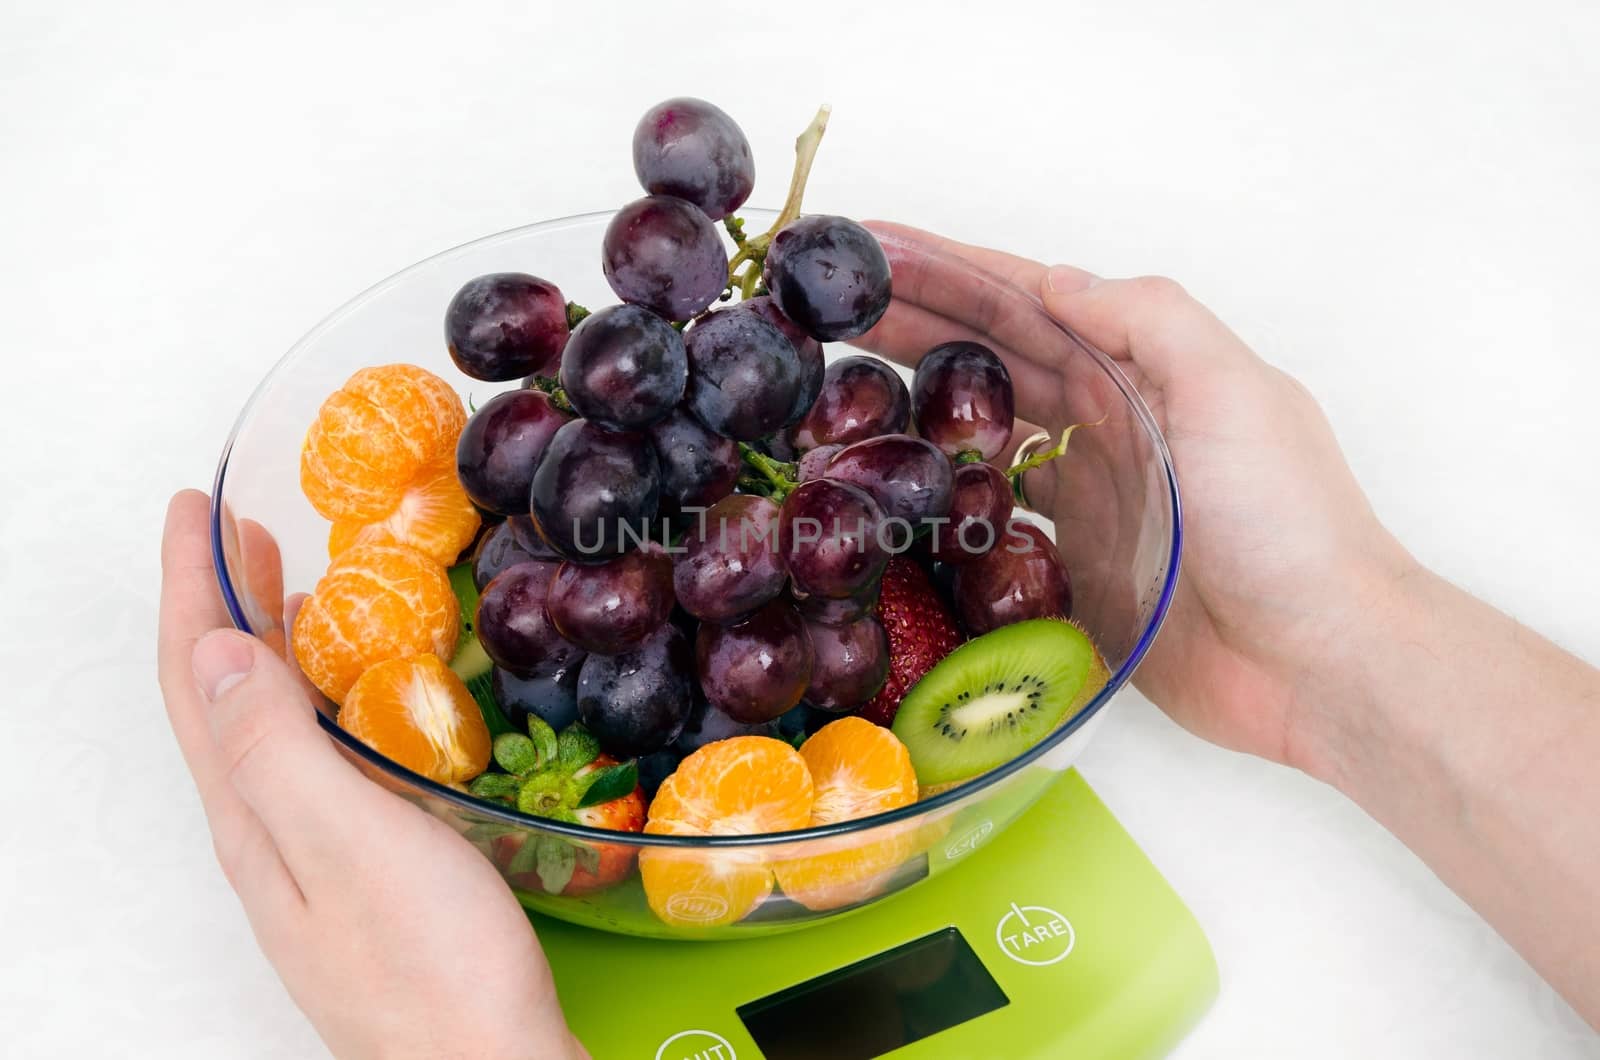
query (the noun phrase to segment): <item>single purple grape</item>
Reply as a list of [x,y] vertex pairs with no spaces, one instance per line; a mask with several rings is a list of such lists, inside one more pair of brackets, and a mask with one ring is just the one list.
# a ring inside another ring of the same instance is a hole
[[776,718],[755,724],[736,720],[708,702],[702,700],[696,704],[673,746],[686,754],[714,742],[739,736],[753,735],[777,737],[779,728]]
[[713,223],[697,207],[682,199],[666,196],[649,196],[626,205],[613,217],[603,237],[602,266],[609,285],[622,301],[644,307],[671,321],[686,321],[708,307],[727,288],[727,254]]
[[491,687],[495,701],[518,728],[525,729],[528,715],[537,716],[559,732],[577,719],[576,694],[581,657],[577,662],[553,673],[524,678],[497,666],[492,669]]
[[455,445],[457,474],[467,496],[481,509],[509,516],[527,515],[533,472],[539,458],[558,430],[572,418],[555,407],[546,394],[519,388],[492,397],[470,416]]
[[1027,619],[1071,615],[1072,597],[1069,573],[1057,550],[1039,527],[1015,518],[998,544],[984,555],[956,567],[953,585],[953,600],[958,618],[973,637]]
[[544,539],[530,515],[509,516],[505,523],[511,527],[511,532],[518,547],[533,558],[561,563],[564,558]]
[[562,638],[551,622],[546,610],[548,589],[557,569],[557,564],[529,561],[507,568],[489,582],[482,591],[475,616],[474,630],[484,651],[496,665],[526,677],[552,674],[577,663],[584,654],[583,650]]
[[809,624],[837,625],[851,623],[873,614],[880,595],[881,581],[874,580],[861,590],[850,596],[835,598],[806,595],[796,592],[792,593],[796,609]]
[[781,508],[779,529],[782,551],[795,584],[803,593],[840,599],[858,593],[881,575],[889,555],[883,536],[883,511],[870,494],[850,484],[825,478],[799,484],[788,494]]
[[837,444],[825,444],[809,450],[801,456],[797,463],[797,480],[803,482],[823,477],[826,473],[830,460],[847,447]]
[[673,745],[639,756],[637,763],[639,783],[648,799],[653,799],[664,780],[675,771],[685,755]]
[[657,453],[661,476],[660,509],[663,515],[674,516],[689,509],[709,507],[733,492],[742,466],[738,445],[734,441],[710,430],[688,412],[686,406],[681,406],[647,429],[647,433]]
[[822,710],[839,713],[855,709],[873,698],[884,685],[889,672],[889,648],[885,631],[876,618],[868,616],[851,623],[839,625],[807,623],[807,629],[813,646],[814,660],[811,679],[804,696],[805,701]]
[[579,415],[611,430],[636,430],[666,417],[681,400],[687,379],[687,361],[682,337],[671,325],[648,309],[625,304],[603,308],[586,317],[572,333],[561,361],[560,379],[567,398]]
[[541,536],[566,559],[596,563],[620,554],[651,535],[659,497],[659,470],[655,452],[643,434],[610,431],[586,420],[573,420],[556,432],[536,466],[531,489],[531,513]]
[[577,695],[578,716],[607,753],[619,758],[639,757],[665,748],[677,738],[694,702],[694,653],[682,632],[669,622],[645,640],[638,648],[616,655],[589,654],[580,670]]
[[856,442],[838,452],[826,466],[826,477],[854,484],[872,495],[889,519],[905,520],[915,537],[934,528],[933,520],[945,517],[950,507],[954,475],[948,457],[927,440],[904,434],[891,434]]
[[882,248],[871,232],[848,218],[826,215],[808,215],[789,224],[774,236],[765,259],[763,278],[778,308],[803,331],[821,341],[839,341],[859,336],[871,328],[883,315],[891,300],[891,269]]
[[679,605],[701,621],[724,623],[742,619],[778,596],[782,590],[788,574],[781,552],[778,531],[780,508],[770,499],[744,494],[733,494],[710,506],[685,533],[674,566],[673,582]]
[[778,328],[795,348],[801,369],[800,387],[785,425],[797,422],[810,408],[815,401],[822,387],[826,367],[821,343],[808,335],[781,312],[769,296],[756,296],[737,303],[733,308],[739,311],[753,312]]
[[680,97],[661,102],[647,111],[635,129],[632,147],[634,169],[642,187],[653,195],[672,195],[690,201],[714,221],[731,214],[746,201],[755,183],[754,165],[749,142],[737,124],[722,110],[700,98]]
[[690,373],[684,402],[703,424],[719,434],[749,443],[772,434],[784,426],[795,404],[802,374],[798,354],[781,330],[756,313],[729,309],[715,312],[695,322],[684,335]]
[[512,528],[510,519],[496,526],[482,535],[474,551],[472,559],[474,585],[480,592],[497,574],[511,566],[530,560],[548,558],[535,555],[522,548]]
[[478,380],[503,381],[554,370],[569,336],[565,298],[556,286],[536,277],[518,273],[498,273],[477,277],[463,286],[451,300],[445,317],[445,337],[451,358],[462,372]]
[[738,722],[761,723],[778,717],[799,702],[810,680],[813,663],[812,648],[805,624],[788,603],[775,599],[743,622],[726,626],[708,623],[700,626],[696,639],[697,672],[707,701]]
[[893,368],[875,357],[856,355],[837,360],[827,366],[820,392],[809,410],[790,430],[793,444],[802,451],[826,444],[848,444],[880,435],[905,433],[910,421],[909,394],[903,381]]
[[978,451],[986,461],[997,457],[1009,442],[1014,424],[1014,396],[1011,378],[1003,362],[989,348],[975,342],[959,341],[937,346],[922,359],[915,370],[911,391],[912,410],[919,433],[952,457],[966,451]]
[[561,636],[590,652],[612,655],[637,648],[642,641],[665,624],[673,608],[673,563],[663,550],[648,548],[635,549],[602,564],[562,563],[551,583],[545,608]]
[[1003,537],[1015,506],[1010,480],[997,468],[989,463],[975,462],[960,465],[954,471],[952,497],[947,522],[939,526],[931,537],[929,553],[934,558],[948,564],[963,564],[989,552]]

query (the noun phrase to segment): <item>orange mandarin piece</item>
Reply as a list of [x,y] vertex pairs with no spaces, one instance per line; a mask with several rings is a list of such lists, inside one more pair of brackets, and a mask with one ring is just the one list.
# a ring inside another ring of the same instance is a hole
[[475,538],[481,522],[479,514],[460,484],[453,456],[435,460],[423,468],[403,493],[393,510],[377,520],[347,518],[333,521],[329,538],[329,555],[334,559],[353,546],[364,544],[408,545],[447,566],[453,565]]
[[318,513],[328,519],[355,518],[371,521],[393,510],[405,488],[424,465],[453,451],[466,415],[459,398],[445,381],[413,365],[390,365],[360,370],[324,402],[303,440],[300,474],[302,491]]
[[[748,835],[803,829],[809,820],[815,791],[805,764],[789,744],[768,737],[744,736],[711,743],[691,753],[663,783],[651,805],[644,832],[669,836]],[[687,927],[709,927],[730,924],[749,914],[773,891],[772,871],[762,850],[717,848],[698,850],[645,847],[638,858],[648,906],[666,923]]]
[[[802,745],[799,752],[814,781],[816,794],[808,824],[814,827],[862,818],[911,804],[919,798],[916,777],[906,746],[889,730],[858,717],[844,717],[821,728]],[[902,823],[882,827],[869,833],[831,838],[806,845],[804,856],[780,861],[774,866],[777,882],[787,896],[814,910],[833,909],[859,902],[883,892],[891,883],[894,872],[916,852],[916,827]]]
[[295,657],[308,679],[334,702],[341,702],[359,677],[374,664],[406,656],[432,653],[444,659],[452,658],[460,628],[459,606],[443,565],[408,546],[358,545],[340,554],[296,614],[291,639]]
[[456,443],[467,420],[467,413],[459,396],[449,383],[423,368],[408,364],[392,364],[360,369],[344,384],[343,391],[365,399],[388,414],[398,432],[421,464],[448,454],[453,455]]
[[489,763],[492,741],[481,712],[462,680],[435,655],[430,653],[381,662],[367,669],[350,689],[338,714],[339,725],[388,759],[442,784],[462,784],[483,772]]

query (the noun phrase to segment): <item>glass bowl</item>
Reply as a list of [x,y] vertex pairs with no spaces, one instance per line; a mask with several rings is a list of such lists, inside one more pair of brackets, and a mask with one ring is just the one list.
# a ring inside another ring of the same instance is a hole
[[[1069,455],[1028,473],[1026,491],[1042,504],[1054,501],[1053,532],[1073,579],[1075,619],[1096,639],[1113,676],[1088,705],[1031,750],[992,772],[898,810],[850,822],[780,834],[699,838],[616,833],[530,817],[421,777],[367,747],[337,726],[333,703],[322,703],[321,726],[369,776],[455,828],[497,865],[527,909],[610,932],[676,939],[730,939],[810,926],[875,903],[980,853],[1078,758],[1104,709],[1148,651],[1172,597],[1180,556],[1180,505],[1169,454],[1149,411],[1112,361],[1052,321],[1034,296],[952,254],[894,232],[882,237],[895,272],[895,318],[932,334],[928,346],[955,338],[979,338],[1005,357],[1018,383],[1018,414],[1054,436],[1071,423],[1100,423],[1073,436]],[[452,381],[477,404],[508,384],[477,383],[455,370],[442,341],[443,310],[460,285],[477,274],[527,271],[557,282],[568,298],[595,308],[614,301],[599,269],[599,247],[609,212],[538,223],[485,238],[431,257],[384,280],[335,311],[300,340],[265,377],[243,408],[219,462],[213,496],[213,553],[222,595],[236,625],[282,648],[284,594],[310,590],[326,568],[328,525],[302,496],[297,475],[300,444],[322,401],[360,367],[400,361],[416,363]],[[519,849],[530,842],[567,842],[579,851],[652,862],[675,884],[647,897],[637,869],[611,889],[584,895],[549,895]],[[730,880],[771,877],[771,865],[802,861],[825,886],[796,898],[775,887],[752,903]],[[771,224],[771,211],[744,211],[751,232]],[[833,343],[829,359],[852,351]]]

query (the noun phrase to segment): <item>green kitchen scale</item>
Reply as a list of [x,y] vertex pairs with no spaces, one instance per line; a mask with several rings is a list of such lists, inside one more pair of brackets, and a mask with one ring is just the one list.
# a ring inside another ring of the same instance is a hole
[[719,942],[660,941],[608,934],[530,913],[547,954],[570,1026],[597,1060],[858,1060],[887,1055],[907,1059],[1156,1057],[1170,1051],[1207,1010],[1218,990],[1218,972],[1209,944],[1190,911],[1076,771],[1070,771],[1009,827],[991,837],[980,821],[930,854],[929,879],[894,898],[816,927],[748,940]]

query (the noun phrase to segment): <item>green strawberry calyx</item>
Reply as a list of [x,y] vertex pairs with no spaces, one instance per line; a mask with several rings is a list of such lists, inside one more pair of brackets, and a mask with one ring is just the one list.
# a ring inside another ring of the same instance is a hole
[[[597,739],[578,722],[569,726],[558,735],[544,720],[530,714],[527,733],[505,732],[493,739],[493,760],[505,772],[486,772],[473,780],[468,789],[479,798],[511,805],[523,813],[568,823],[578,823],[578,811],[626,797],[638,786],[638,772],[635,760],[588,770],[602,752]],[[592,873],[598,869],[598,852],[588,844],[554,835],[541,835],[513,827],[485,822],[468,831],[469,840],[490,840],[502,835],[520,835],[523,840],[505,867],[510,876],[536,872],[547,893],[558,894],[565,888],[579,864]]]

